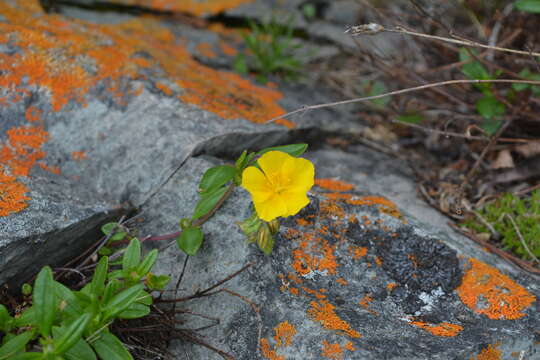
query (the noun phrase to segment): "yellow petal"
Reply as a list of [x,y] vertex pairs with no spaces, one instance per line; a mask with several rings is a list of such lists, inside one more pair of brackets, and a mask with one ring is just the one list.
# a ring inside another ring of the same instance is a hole
[[281,197],[277,196],[273,196],[262,202],[254,202],[255,209],[259,217],[260,218],[265,221],[270,221],[276,218],[281,216],[285,216],[288,212],[287,204]]
[[281,198],[286,199],[287,210],[285,214],[280,216],[290,216],[295,215],[302,209],[309,204],[310,200],[307,196],[305,191],[298,192],[294,191],[289,191],[281,194]]
[[242,186],[250,193],[252,197],[254,202],[262,202],[267,200],[272,194],[272,190],[271,185],[266,177],[258,168],[252,166],[245,169],[242,174]]
[[278,151],[271,151],[262,155],[257,161],[260,167],[264,173],[269,179],[272,183],[272,179],[280,174],[283,166],[287,159],[293,157],[288,154]]
[[308,192],[314,184],[314,176],[315,172],[314,165],[308,160],[301,158],[296,158],[292,157],[284,163],[282,170],[282,174],[290,179],[288,186],[289,190],[299,191],[303,191]]

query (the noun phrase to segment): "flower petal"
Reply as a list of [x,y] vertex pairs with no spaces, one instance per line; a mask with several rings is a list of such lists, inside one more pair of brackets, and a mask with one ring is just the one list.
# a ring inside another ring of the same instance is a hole
[[302,209],[310,203],[310,201],[306,194],[306,191],[296,192],[298,191],[288,191],[281,194],[281,198],[286,199],[287,210],[286,213],[280,216],[290,216],[295,215]]
[[283,216],[288,212],[287,204],[281,197],[277,196],[272,196],[265,201],[261,202],[254,202],[255,209],[259,217],[260,218],[265,221],[270,221],[278,217]]
[[271,151],[262,155],[257,161],[261,169],[271,182],[273,178],[280,175],[283,166],[287,159],[293,157],[288,154],[278,151]]
[[253,166],[250,166],[243,171],[242,176],[242,186],[250,193],[252,197],[254,202],[262,202],[267,200],[273,193],[271,185],[265,175],[257,168]]
[[296,158],[292,157],[284,163],[282,170],[282,174],[290,179],[288,189],[291,191],[302,191],[306,192],[313,187],[314,183],[314,178],[315,172],[314,165],[308,160],[301,158]]

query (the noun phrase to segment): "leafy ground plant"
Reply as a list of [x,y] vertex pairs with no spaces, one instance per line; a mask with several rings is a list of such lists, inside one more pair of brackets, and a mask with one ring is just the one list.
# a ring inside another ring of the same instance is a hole
[[284,25],[277,22],[274,16],[267,21],[259,25],[252,21],[249,22],[250,32],[242,35],[245,43],[249,51],[249,55],[242,53],[238,54],[234,62],[234,69],[241,74],[246,74],[253,70],[257,75],[256,80],[261,83],[267,83],[269,75],[278,73],[284,75],[285,79],[293,80],[298,77],[302,63],[299,59],[295,58],[294,51],[302,47],[302,45],[294,43],[293,28],[292,23],[294,18],[291,16]]
[[464,222],[464,226],[480,234],[484,233],[500,239],[505,249],[513,251],[524,259],[536,261],[540,258],[540,190],[536,190],[532,193],[530,198],[522,199],[510,193],[505,194],[498,199],[487,204],[477,212],[476,218],[471,217]]
[[150,271],[157,258],[157,250],[150,251],[147,256],[141,259],[141,248],[139,239],[132,239],[119,261],[111,262],[108,256],[103,256],[98,262],[91,280],[79,291],[72,290],[54,279],[52,269],[46,265],[37,276],[32,289],[26,284],[22,292],[31,293],[31,306],[26,308],[20,316],[12,317],[4,305],[0,305],[0,332],[3,336],[0,348],[0,360],[62,360],[93,360],[100,359],[129,360],[133,358],[122,342],[109,329],[116,319],[136,319],[148,315],[153,301],[149,291],[163,288],[168,281],[168,277],[151,275]]

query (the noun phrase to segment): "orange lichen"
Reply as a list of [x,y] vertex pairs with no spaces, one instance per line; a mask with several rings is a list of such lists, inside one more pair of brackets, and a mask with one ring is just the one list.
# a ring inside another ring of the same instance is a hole
[[419,327],[427,331],[436,336],[447,337],[452,337],[458,335],[463,329],[463,327],[459,325],[446,322],[444,322],[437,324],[432,324],[419,321],[412,321],[411,324],[415,326]]
[[153,8],[158,10],[179,12],[188,13],[195,16],[210,15],[214,15],[236,7],[245,3],[251,2],[254,0],[180,0],[115,0],[114,2],[123,4],[140,6]]
[[293,338],[297,332],[296,328],[287,321],[285,321],[278,324],[274,329],[275,332],[274,339],[276,342],[276,346],[280,347],[283,346],[290,346]]
[[196,46],[196,50],[202,55],[208,58],[216,58],[216,55],[213,49],[213,46],[208,43],[200,43]]
[[71,153],[72,160],[79,161],[87,159],[87,155],[86,152],[82,151],[75,151]]
[[173,90],[171,89],[166,85],[160,82],[156,82],[155,84],[156,88],[157,88],[162,91],[165,95],[170,96],[173,94]]
[[323,340],[323,350],[321,354],[321,356],[334,360],[343,360],[343,351],[344,351],[341,347],[339,343],[332,344],[328,342],[325,340]]
[[398,287],[398,284],[394,282],[391,282],[387,284],[386,287],[389,291],[392,291],[397,285]]
[[350,245],[348,249],[349,253],[353,258],[353,259],[357,260],[363,257],[367,254],[368,250],[368,248],[366,247],[362,247],[354,245]]
[[223,54],[228,56],[233,57],[237,55],[238,51],[237,49],[223,41],[219,41],[219,46]]
[[498,344],[494,344],[496,345],[489,345],[485,348],[475,357],[471,357],[470,360],[501,360],[502,358],[502,352],[497,348]]
[[5,173],[1,165],[0,166],[0,218],[15,213],[20,212],[28,206],[27,201],[31,199],[25,195],[29,190],[22,184],[16,181],[15,177]]
[[[37,0],[14,0],[15,7],[10,2],[0,8],[0,15],[7,20],[0,24],[0,33],[11,40],[13,46],[22,49],[22,53],[0,54],[0,87],[9,88],[11,93],[21,95],[11,99],[19,102],[30,96],[26,88],[30,86],[45,90],[49,95],[53,111],[61,110],[72,101],[85,105],[85,96],[89,90],[98,87],[104,88],[110,93],[104,96],[112,99],[122,106],[127,104],[126,96],[136,94],[130,90],[129,80],[146,78],[146,73],[139,70],[151,67],[164,73],[170,81],[182,87],[184,92],[178,96],[183,101],[190,103],[227,119],[241,118],[258,123],[286,112],[276,103],[283,95],[278,91],[257,86],[236,74],[212,69],[197,62],[187,50],[184,43],[176,37],[157,20],[147,17],[112,25],[91,24],[80,20],[68,20],[59,15],[43,14]],[[202,4],[189,1],[176,2],[161,0],[154,0],[152,4],[175,3],[182,7],[199,6],[206,9],[223,9],[241,3],[242,0],[215,1]],[[288,127],[295,127],[294,123],[281,118],[275,122]],[[139,54],[148,54],[144,58]]]
[[25,119],[31,122],[36,122],[40,120],[41,120],[41,116],[42,112],[41,110],[32,106],[28,107],[25,113]]
[[45,152],[39,149],[48,139],[48,133],[39,127],[26,127],[17,127],[7,130],[6,134],[8,138],[6,144],[0,147],[0,164],[9,169],[12,175],[17,176],[28,176],[30,170],[35,164],[39,160],[45,157]]
[[375,263],[378,267],[382,266],[382,259],[381,261],[380,257],[376,256],[374,259]]
[[321,300],[317,302],[313,300],[310,304],[310,309],[308,309],[308,315],[314,320],[320,322],[323,327],[328,330],[332,330],[346,335],[353,338],[360,338],[361,334],[354,330],[350,328],[350,325],[345,321],[340,318],[335,312],[335,306],[331,304],[326,300]]
[[305,219],[301,218],[297,218],[299,219],[296,219],[296,223],[300,226],[304,226],[305,227],[310,225],[311,223]]
[[344,346],[344,348],[350,351],[356,351],[356,348],[355,348],[353,343],[349,341],[350,342],[347,342]]
[[345,279],[341,277],[337,279],[336,278],[336,282],[340,284],[345,286],[348,285],[348,281]]
[[457,289],[458,295],[464,304],[477,313],[486,315],[489,319],[506,319],[511,320],[520,318],[526,315],[523,311],[528,307],[536,300],[535,296],[531,294],[523,287],[516,283],[509,277],[501,273],[497,269],[482,262],[472,257],[469,261],[470,267],[463,276],[461,285]]
[[359,302],[359,304],[363,307],[367,309],[369,308],[369,304],[373,301],[373,298],[368,294],[367,293]]
[[320,187],[327,190],[335,191],[340,192],[349,191],[354,189],[354,185],[341,181],[333,179],[328,179],[322,178],[320,179],[315,179],[315,184]]
[[262,356],[270,360],[285,360],[285,357],[277,354],[276,350],[272,349],[267,339],[263,338],[260,342],[260,348]]
[[41,168],[54,174],[59,175],[61,174],[61,170],[60,167],[56,166],[49,166],[42,162],[39,162],[38,164]]
[[336,246],[330,245],[327,241],[315,236],[310,233],[306,233],[305,239],[300,242],[298,247],[293,250],[293,258],[292,267],[299,275],[306,275],[313,271],[323,272],[331,275],[336,274],[336,270],[339,265],[336,261],[335,252]]

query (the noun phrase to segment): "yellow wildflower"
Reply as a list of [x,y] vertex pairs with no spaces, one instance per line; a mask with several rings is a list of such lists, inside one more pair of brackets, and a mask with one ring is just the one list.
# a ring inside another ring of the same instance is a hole
[[271,151],[262,155],[258,161],[259,168],[252,166],[245,169],[242,175],[242,186],[251,194],[256,211],[259,217],[265,221],[270,221],[280,216],[284,217],[294,215],[297,213],[309,203],[307,193],[314,184],[314,166],[310,161],[302,158],[296,158],[286,153],[278,151]]

